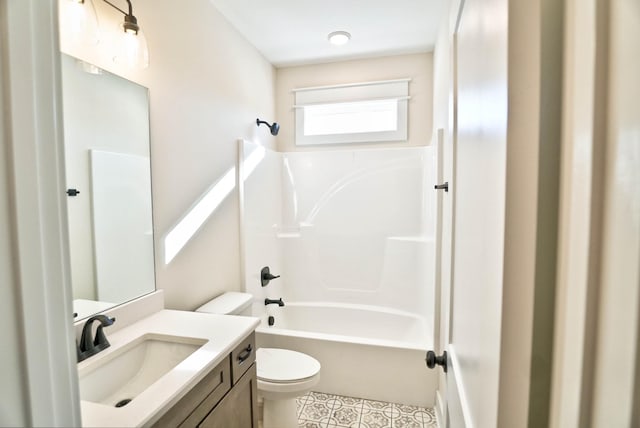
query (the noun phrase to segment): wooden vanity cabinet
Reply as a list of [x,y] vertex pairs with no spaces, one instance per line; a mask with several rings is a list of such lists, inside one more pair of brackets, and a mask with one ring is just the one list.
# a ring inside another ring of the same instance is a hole
[[157,428],[171,427],[190,428],[194,427],[211,428],[258,428],[257,399],[257,386],[255,356],[255,333],[252,333],[235,348],[228,357],[217,366],[195,386],[175,405],[166,412],[153,426]]
[[230,391],[222,400],[207,416],[198,426],[204,428],[257,428],[257,402],[256,369],[254,362],[249,369],[239,380]]

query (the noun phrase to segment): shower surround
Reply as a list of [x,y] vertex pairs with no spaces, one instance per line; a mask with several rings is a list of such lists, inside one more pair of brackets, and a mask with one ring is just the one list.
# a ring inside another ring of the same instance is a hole
[[[263,319],[257,339],[259,345],[284,347],[308,353],[321,361],[323,369],[319,391],[421,405],[432,405],[435,378],[424,367],[424,352],[433,347],[434,317],[434,234],[435,228],[434,161],[431,147],[277,153],[248,142],[240,142],[241,202],[245,290],[255,296],[253,314]],[[265,265],[281,277],[261,287],[260,271]],[[283,298],[286,307],[264,306],[264,298]],[[272,317],[273,325],[269,326],[268,317]]]

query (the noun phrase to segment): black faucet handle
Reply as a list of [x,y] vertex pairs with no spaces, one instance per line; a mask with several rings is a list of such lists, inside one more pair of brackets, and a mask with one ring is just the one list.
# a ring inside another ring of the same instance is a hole
[[268,266],[261,268],[260,279],[261,277],[261,286],[264,287],[268,285],[271,280],[275,279],[280,278],[280,275],[275,275],[271,274],[270,269]]

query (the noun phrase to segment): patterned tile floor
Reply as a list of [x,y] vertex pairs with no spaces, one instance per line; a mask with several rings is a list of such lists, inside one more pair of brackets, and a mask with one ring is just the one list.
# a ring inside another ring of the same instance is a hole
[[300,427],[309,428],[434,428],[438,427],[433,409],[410,406],[343,396],[334,395],[316,392],[311,392],[297,399],[298,409],[298,420]]

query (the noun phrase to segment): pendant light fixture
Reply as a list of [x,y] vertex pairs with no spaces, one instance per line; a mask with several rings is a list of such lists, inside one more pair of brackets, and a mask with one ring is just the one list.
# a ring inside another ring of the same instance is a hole
[[59,15],[60,25],[67,30],[60,33],[63,44],[79,47],[91,47],[97,45],[100,39],[100,35],[98,21],[95,9],[92,0],[61,0],[60,4]]
[[[149,54],[146,39],[136,17],[133,13],[132,0],[125,0],[127,4],[127,10],[123,10],[108,0],[101,0],[125,16],[115,30],[115,37],[106,37],[109,46],[113,40],[113,61],[129,68],[147,68],[149,64]],[[60,32],[62,46],[89,47],[97,44],[100,39],[100,34],[96,12],[94,7],[93,0],[60,0],[59,18],[61,29],[65,30]]]
[[137,19],[133,14],[132,4],[130,0],[126,0],[128,7],[128,11],[124,11],[116,6],[108,0],[102,0],[124,15],[124,20],[118,27],[118,35],[116,41],[116,49],[114,57],[114,62],[132,68],[147,68],[149,64],[149,55],[146,38],[139,25]]

